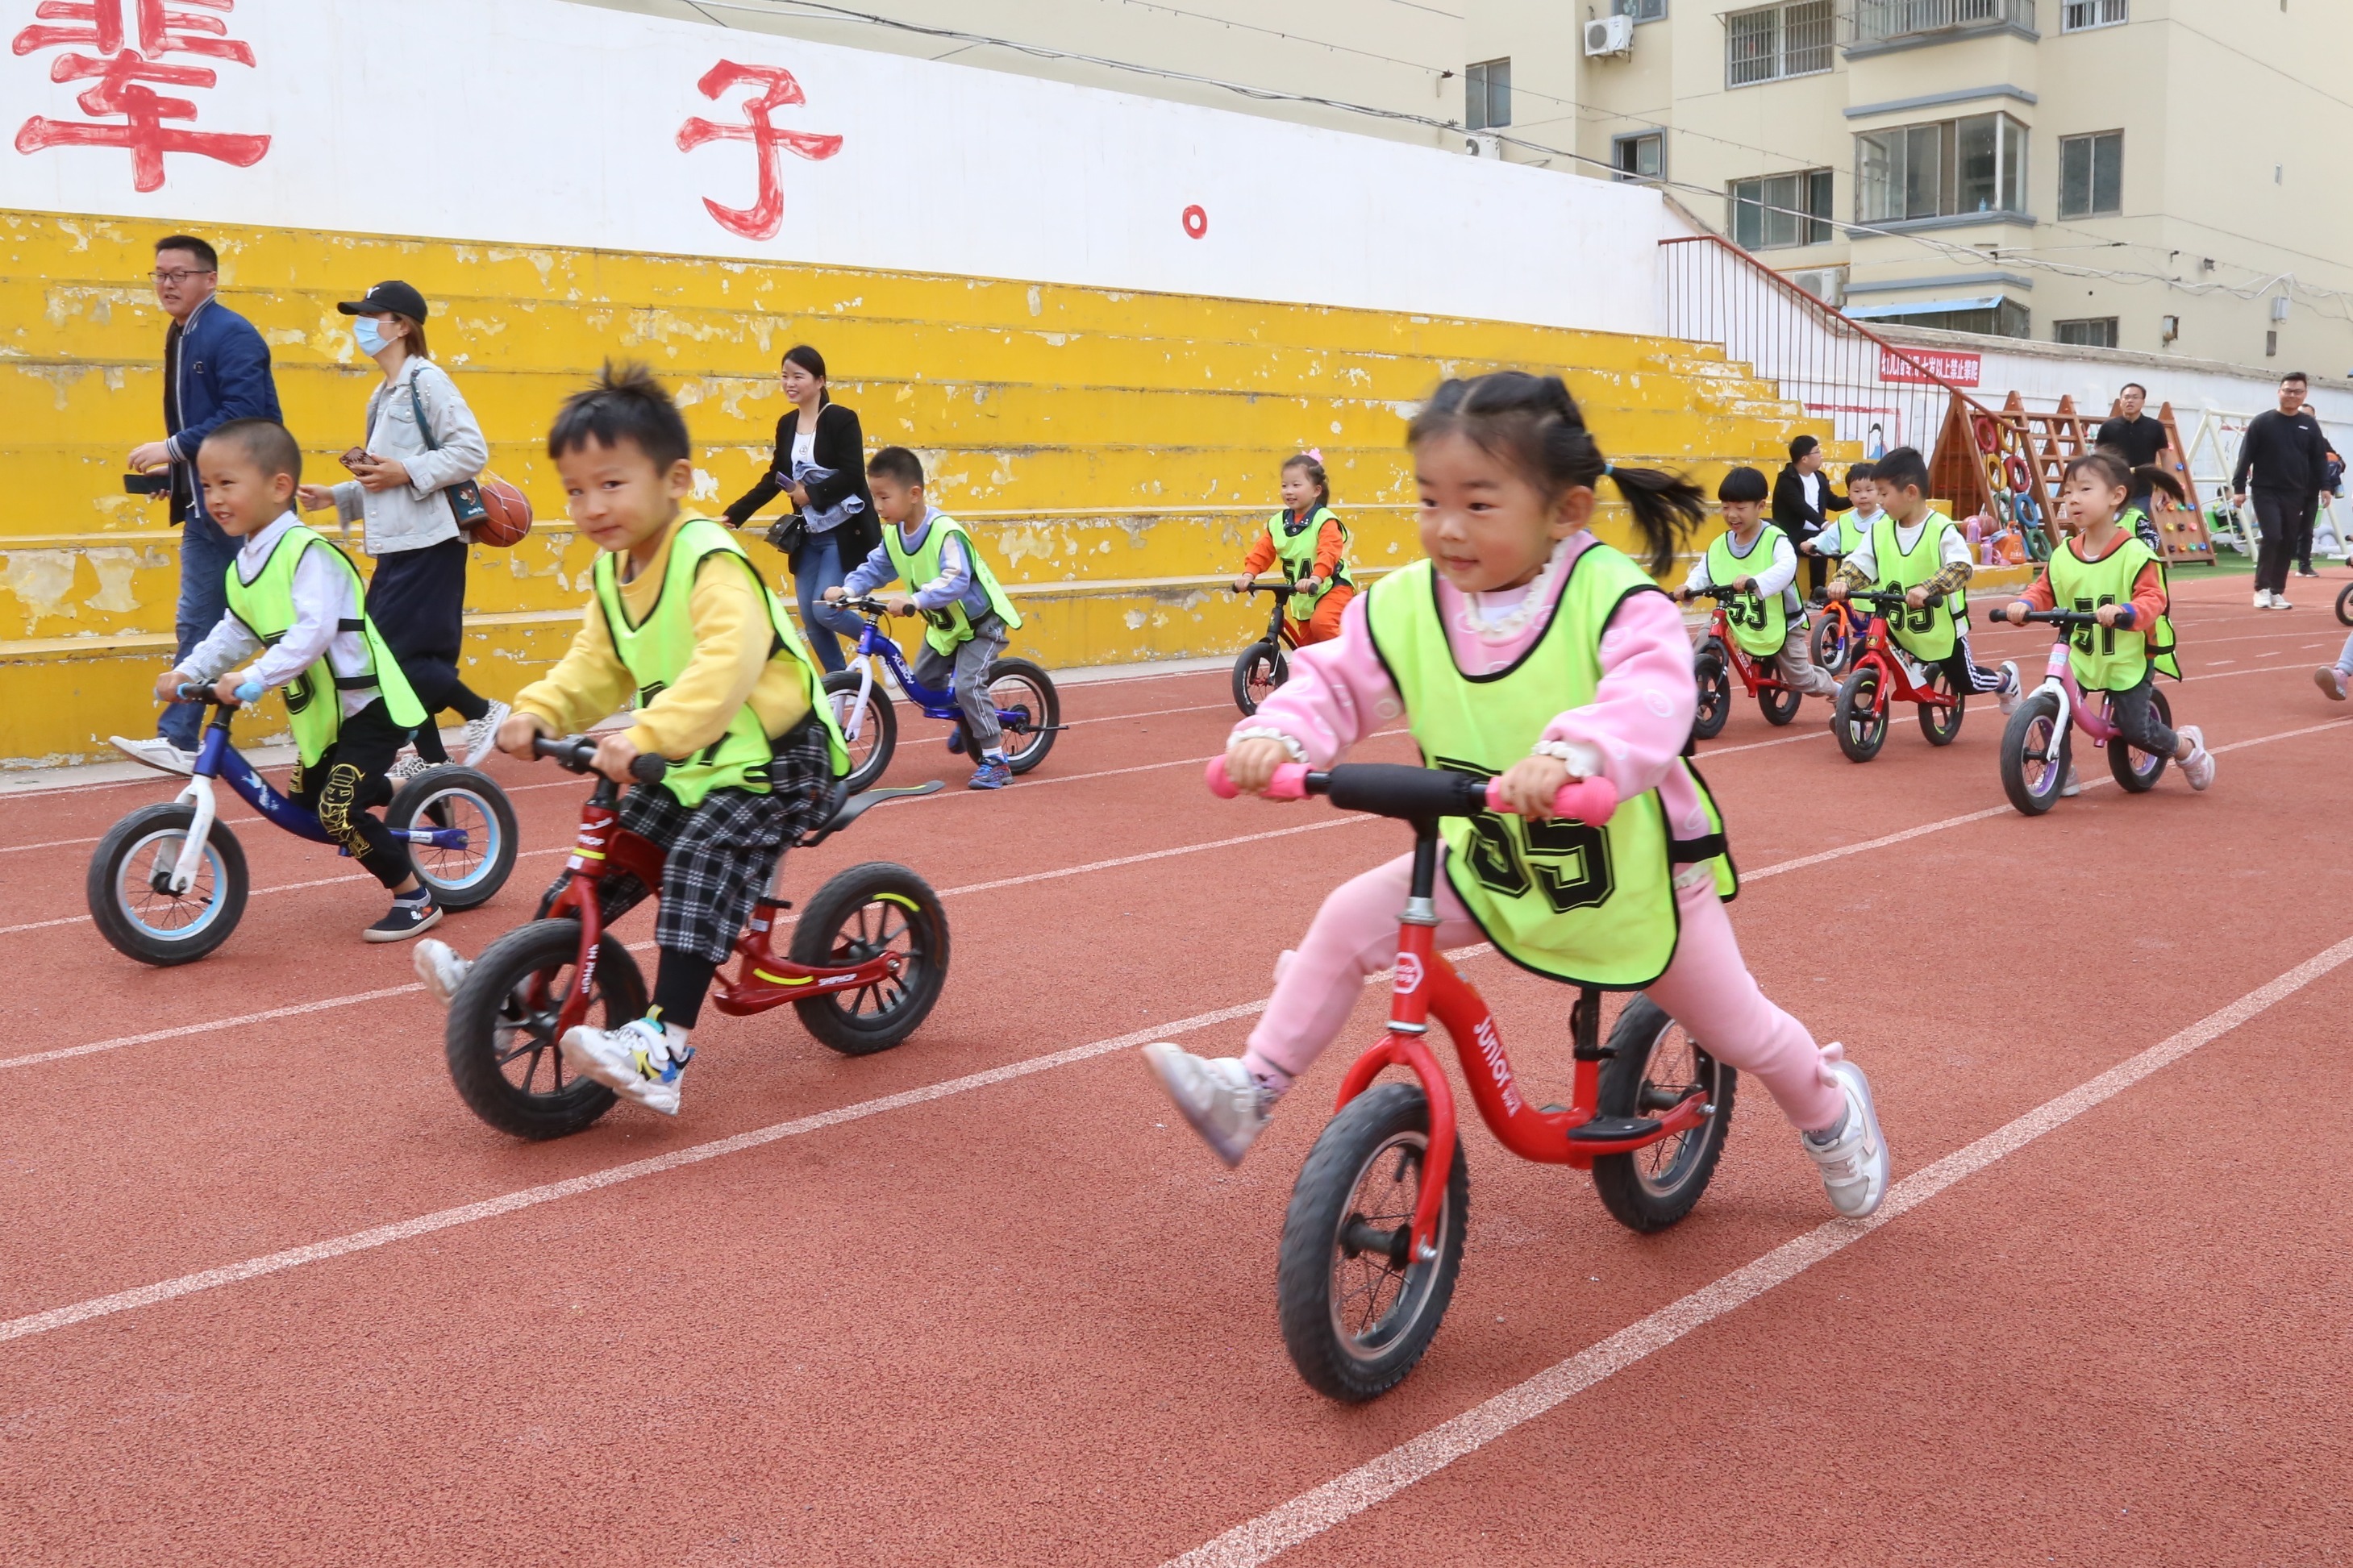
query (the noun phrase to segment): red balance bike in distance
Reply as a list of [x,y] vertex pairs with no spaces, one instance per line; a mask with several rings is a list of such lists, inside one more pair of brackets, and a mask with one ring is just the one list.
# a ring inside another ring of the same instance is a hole
[[1902,594],[1863,591],[1848,594],[1848,600],[1869,607],[1861,646],[1840,687],[1833,709],[1832,731],[1842,752],[1853,763],[1868,763],[1879,753],[1888,734],[1890,705],[1898,702],[1917,703],[1920,727],[1932,746],[1948,746],[1957,737],[1965,714],[1967,694],[1955,692],[1942,667],[1925,667],[1892,640],[1888,616],[1910,616],[1906,629],[1925,633],[1933,624],[1929,617],[1943,613],[1944,595],[1932,594],[1922,606],[1910,606]]
[[1736,675],[1770,724],[1786,727],[1796,718],[1803,695],[1780,679],[1777,663],[1751,656],[1741,647],[1733,630],[1738,625],[1762,630],[1767,623],[1764,599],[1753,590],[1716,588],[1694,591],[1690,596],[1713,598],[1715,607],[1707,635],[1694,658],[1698,693],[1693,733],[1699,740],[1715,739],[1727,722],[1731,703],[1730,679]]
[[[625,871],[659,894],[664,850],[618,826],[619,786],[600,775],[584,808],[566,877],[532,921],[498,939],[475,961],[449,1005],[445,1043],[448,1066],[459,1096],[487,1124],[519,1137],[545,1140],[581,1131],[602,1116],[617,1098],[611,1089],[573,1072],[558,1047],[565,1031],[586,1022],[614,1029],[646,1014],[648,988],[629,949],[605,932],[596,884],[607,874]],[[741,967],[715,981],[710,1002],[722,1013],[744,1016],[790,1003],[818,1042],[847,1055],[868,1055],[899,1045],[924,1020],[941,993],[949,958],[949,927],[936,895],[923,879],[903,866],[878,861],[852,867],[826,882],[796,923],[782,921],[782,855],[767,896],[759,899],[736,946]],[[874,790],[845,799],[822,828],[798,841],[800,848],[820,843],[884,800],[930,795],[943,787],[937,781],[920,786]],[[591,773],[595,741],[535,739],[533,751],[576,773]],[[641,784],[659,784],[668,766],[659,756],[640,756],[633,771]],[[795,923],[788,954],[776,951],[776,927]]]
[[[2106,637],[2112,652],[2114,632],[2087,612],[2026,611],[2025,621],[2056,626],[2062,632],[2052,647],[2044,681],[2026,697],[2006,724],[1999,760],[2005,795],[2016,809],[2030,816],[2046,814],[2061,796],[2071,767],[2071,732],[2079,727],[2095,746],[2105,750],[2113,777],[2128,793],[2146,793],[2155,787],[2170,758],[2141,751],[2124,740],[2112,716],[2113,699],[2105,695],[2095,712],[2073,676],[2070,645],[2091,651],[2091,639]],[[2161,725],[2171,728],[2170,706],[2162,691],[2151,686],[2153,715]],[[2006,626],[2010,624],[2002,610],[1989,610],[1987,624]]]
[[[1402,914],[1388,1033],[1345,1073],[1335,1118],[1318,1137],[1295,1183],[1284,1225],[1277,1275],[1280,1318],[1288,1352],[1304,1380],[1329,1397],[1354,1402],[1376,1397],[1407,1377],[1431,1342],[1452,1296],[1467,1229],[1467,1173],[1452,1088],[1426,1037],[1433,1016],[1452,1039],[1478,1112],[1504,1148],[1525,1159],[1588,1170],[1606,1209],[1628,1228],[1649,1233],[1674,1224],[1689,1212],[1709,1182],[1726,1137],[1737,1075],[1708,1055],[1648,998],[1635,997],[1600,1043],[1601,991],[1581,986],[1572,1014],[1575,1066],[1571,1105],[1531,1106],[1515,1077],[1487,1004],[1433,942],[1440,817],[1470,817],[1493,826],[1498,845],[1513,842],[1492,781],[1461,773],[1391,764],[1349,764],[1317,773],[1293,763],[1277,770],[1268,798],[1327,795],[1337,806],[1409,821],[1416,832],[1409,899]],[[1551,856],[1593,847],[1618,801],[1607,779],[1572,782],[1556,796],[1554,820],[1526,825],[1530,845]],[[1209,764],[1210,788],[1230,797],[1221,758]],[[1391,1067],[1410,1072],[1413,1081],[1374,1081]]]

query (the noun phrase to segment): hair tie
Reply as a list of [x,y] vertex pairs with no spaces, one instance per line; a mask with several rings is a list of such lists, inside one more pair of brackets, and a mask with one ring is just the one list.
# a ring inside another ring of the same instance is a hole
[[1324,457],[1319,447],[1311,447],[1304,449],[1303,455],[1316,463],[1320,465],[1324,462]]
[[1601,471],[1604,477],[1614,477],[1614,466],[1605,458]]

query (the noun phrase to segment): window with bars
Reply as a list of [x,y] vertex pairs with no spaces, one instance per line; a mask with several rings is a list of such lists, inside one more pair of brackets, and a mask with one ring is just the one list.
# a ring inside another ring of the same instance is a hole
[[1832,67],[1835,15],[1832,0],[1795,0],[1791,2],[1729,15],[1724,18],[1726,40],[1726,82],[1731,88],[1829,71]]
[[2122,209],[2121,184],[2122,131],[2061,138],[2059,209],[2062,218],[2120,214]]
[[1994,113],[1864,133],[1857,135],[1857,213],[1861,222],[1878,223],[1986,212],[2024,212],[2027,129],[2006,114]]
[[1655,180],[1664,177],[1664,140],[1662,132],[1653,132],[1641,134],[1618,137],[1613,140],[1613,160],[1617,172],[1616,178],[1622,180]]
[[2128,0],[2063,0],[2062,10],[2063,33],[2126,24],[2128,20]]
[[1469,65],[1466,73],[1466,129],[1473,132],[1510,126],[1511,121],[1511,60],[1507,58]]
[[1638,23],[1664,19],[1667,14],[1667,0],[1613,0],[1613,15],[1630,16]]
[[1831,213],[1833,177],[1830,170],[1817,170],[1736,182],[1731,185],[1732,226],[1734,242],[1749,250],[1820,244],[1832,239]]
[[2054,341],[2066,345],[2116,348],[2118,342],[2118,317],[2057,321],[2053,322]]

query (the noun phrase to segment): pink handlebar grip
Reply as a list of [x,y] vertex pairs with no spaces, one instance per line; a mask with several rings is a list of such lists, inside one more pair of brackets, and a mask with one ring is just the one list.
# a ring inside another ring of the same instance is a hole
[[[1286,763],[1277,768],[1264,794],[1266,798],[1280,801],[1302,800],[1306,796],[1305,781],[1310,770],[1304,763]],[[1206,781],[1210,791],[1220,798],[1233,799],[1241,792],[1228,779],[1224,757],[1210,759],[1206,770]]]
[[[1606,825],[1613,815],[1620,799],[1615,785],[1606,778],[1599,777],[1573,781],[1557,791],[1553,803],[1553,813],[1556,817],[1572,818],[1597,826]],[[1488,784],[1488,802],[1492,809],[1504,811],[1497,781]]]

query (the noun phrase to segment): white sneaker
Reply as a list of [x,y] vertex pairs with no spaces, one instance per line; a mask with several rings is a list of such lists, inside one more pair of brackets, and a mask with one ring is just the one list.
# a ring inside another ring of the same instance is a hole
[[386,771],[386,777],[396,787],[425,773],[434,765],[426,762],[412,749],[406,749]]
[[2061,791],[2062,798],[2073,797],[2081,794],[2082,787],[2074,763],[2070,759],[2066,776]]
[[2253,607],[2259,610],[2271,609],[2273,595],[2268,590],[2256,590],[2253,596]]
[[1868,1082],[1861,1068],[1849,1061],[1830,1063],[1829,1071],[1841,1081],[1847,1101],[1845,1125],[1840,1136],[1828,1145],[1818,1144],[1810,1135],[1801,1135],[1801,1145],[1817,1164],[1832,1207],[1844,1217],[1858,1218],[1871,1215],[1883,1202],[1890,1177],[1890,1159]]
[[512,712],[510,704],[492,700],[484,716],[467,723],[464,732],[463,764],[469,767],[478,766],[494,748],[497,731]]
[[134,740],[117,735],[109,737],[111,743],[132,760],[162,772],[185,776],[192,775],[197,753],[181,748],[161,736]]
[[436,939],[428,938],[419,942],[413,953],[413,968],[429,994],[447,1008],[470,972],[471,961],[461,956],[447,943]]
[[1237,1165],[1271,1118],[1271,1098],[1238,1058],[1202,1058],[1164,1041],[1144,1047],[1145,1059],[1181,1113],[1229,1168]]
[[2285,597],[2284,594],[2274,593],[2272,596],[2269,608],[2281,611],[2291,610],[2294,606]]
[[2191,742],[2193,750],[2189,758],[2180,764],[2184,776],[2196,791],[2203,791],[2209,788],[2213,781],[2216,770],[2215,759],[2204,747],[2201,729],[2197,726],[2182,726],[2177,733]]
[[680,1103],[680,1079],[692,1050],[674,1058],[667,1028],[654,1019],[641,1018],[615,1030],[575,1026],[563,1036],[559,1045],[565,1058],[576,1071],[661,1114],[676,1116]]
[[2347,700],[2347,691],[2343,672],[2333,666],[2322,666],[2314,671],[2314,680],[2323,693],[2335,702]]
[[2006,716],[2014,713],[2022,703],[2023,693],[2022,681],[2015,661],[2006,659],[1999,666],[2004,681],[1998,700],[2000,712]]

